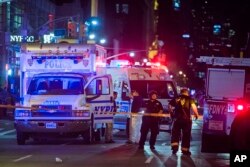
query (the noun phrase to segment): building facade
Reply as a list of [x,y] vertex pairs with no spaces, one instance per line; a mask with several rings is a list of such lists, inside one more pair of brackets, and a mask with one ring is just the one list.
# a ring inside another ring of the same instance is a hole
[[0,3],[0,64],[0,87],[7,87],[13,91],[15,91],[14,87],[19,84],[18,83],[19,65],[19,61],[16,57],[14,53],[20,49],[20,44],[27,42],[35,42],[39,40],[39,36],[41,32],[44,33],[49,30],[53,28],[53,24],[49,24],[45,30],[43,25],[50,19],[52,19],[55,13],[55,4],[54,4],[48,0],[11,0]]

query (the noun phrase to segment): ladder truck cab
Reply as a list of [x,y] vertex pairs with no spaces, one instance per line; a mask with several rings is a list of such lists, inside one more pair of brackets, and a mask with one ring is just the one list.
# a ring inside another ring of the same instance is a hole
[[204,103],[203,122],[202,137],[202,141],[201,152],[230,152],[230,141],[229,139],[232,123],[237,114],[242,112],[249,106],[250,102],[250,58],[236,58],[216,57],[212,57],[202,56],[199,58],[197,58],[197,62],[205,64],[207,67],[206,75],[205,94],[206,98]]
[[[132,100],[130,99],[131,91],[136,89],[145,102],[149,97],[148,95],[150,91],[154,90],[158,92],[158,100],[162,103],[164,110],[164,114],[168,114],[167,107],[169,101],[173,98],[177,96],[177,92],[175,84],[169,75],[167,67],[163,66],[158,63],[148,63],[144,65],[140,65],[137,61],[133,66],[126,60],[111,60],[109,67],[97,68],[104,73],[112,75],[113,85],[114,91],[118,92],[118,96],[116,101],[118,108],[118,112],[124,112],[121,114],[116,114],[114,118],[114,127],[118,129],[125,130],[126,128],[126,121],[131,111],[131,106]],[[172,121],[170,116],[166,117],[162,117],[160,123],[159,127],[161,131],[166,131],[171,132],[171,125]],[[146,109],[142,107],[140,110],[143,112]],[[128,113],[127,115],[124,113]]]
[[15,111],[15,123],[17,142],[19,144],[25,144],[25,141],[30,138],[37,138],[51,136],[68,136],[77,137],[80,135],[83,137],[84,141],[88,143],[94,140],[94,137],[98,128],[102,123],[113,122],[113,114],[110,113],[113,108],[112,96],[113,92],[112,81],[110,75],[97,75],[95,65],[96,60],[106,56],[106,50],[98,45],[68,44],[24,44],[21,48],[21,52],[17,54],[20,59],[20,89],[21,105]]

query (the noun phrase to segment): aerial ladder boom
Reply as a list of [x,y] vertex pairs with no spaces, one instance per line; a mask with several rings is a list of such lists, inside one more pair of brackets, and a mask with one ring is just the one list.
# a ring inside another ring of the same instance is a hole
[[200,63],[205,63],[209,65],[226,66],[245,66],[250,67],[250,58],[242,58],[226,57],[217,57],[203,56],[198,57],[200,58],[196,58],[196,61]]

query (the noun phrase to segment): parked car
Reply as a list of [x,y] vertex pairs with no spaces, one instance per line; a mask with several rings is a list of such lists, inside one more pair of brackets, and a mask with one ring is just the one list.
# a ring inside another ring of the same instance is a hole
[[230,135],[230,142],[231,150],[234,151],[250,151],[250,113],[250,108],[248,108],[243,111],[239,112],[233,121],[231,128]]

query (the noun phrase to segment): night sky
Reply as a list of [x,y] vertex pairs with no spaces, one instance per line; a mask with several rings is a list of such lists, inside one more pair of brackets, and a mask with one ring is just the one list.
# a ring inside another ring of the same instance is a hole
[[[191,14],[191,9],[195,9],[197,11],[202,11],[201,7],[205,0],[181,0],[181,6],[180,11],[173,11],[172,0],[158,0],[160,5],[159,8],[159,19],[158,32],[160,39],[164,41],[165,45],[164,46],[170,55],[180,55],[184,53],[184,49],[182,45],[183,40],[181,36],[184,33],[189,33],[195,30],[191,30],[193,29]],[[245,47],[247,40],[247,32],[250,32],[250,5],[249,0],[207,0],[208,4],[207,9],[209,15],[213,16],[213,23],[225,23],[227,19],[231,23],[231,27],[236,31],[236,37],[237,47],[240,48]],[[63,4],[71,3],[75,0],[50,0],[59,6]],[[86,1],[82,0],[81,3],[84,7],[84,1],[86,4]],[[176,56],[171,56],[168,58],[176,58]],[[184,58],[181,57],[179,61],[180,61]],[[127,2],[132,2],[130,1],[124,1]]]

